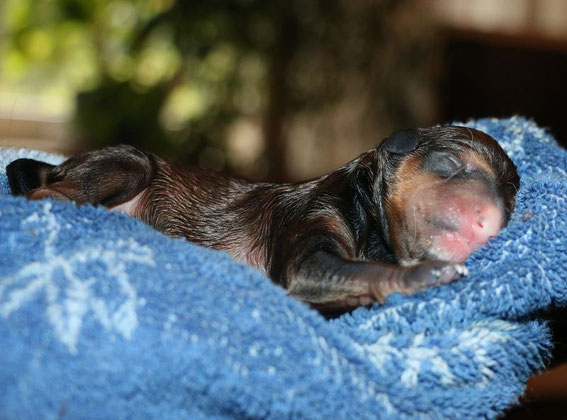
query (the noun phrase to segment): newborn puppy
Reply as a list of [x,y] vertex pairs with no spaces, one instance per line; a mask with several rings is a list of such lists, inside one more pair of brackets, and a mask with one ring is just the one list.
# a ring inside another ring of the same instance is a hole
[[381,302],[394,291],[408,294],[454,280],[464,273],[462,264],[470,254],[496,234],[506,224],[513,209],[519,180],[514,164],[493,138],[482,132],[464,127],[436,127],[399,131],[387,138],[378,146],[331,173],[307,182],[290,184],[252,183],[202,168],[183,168],[129,146],[118,146],[75,156],[56,166],[28,159],[19,159],[6,167],[12,193],[33,199],[52,198],[84,204],[99,204],[143,220],[165,234],[230,253],[234,258],[256,268],[287,289],[289,294],[321,310],[344,310],[376,301]]

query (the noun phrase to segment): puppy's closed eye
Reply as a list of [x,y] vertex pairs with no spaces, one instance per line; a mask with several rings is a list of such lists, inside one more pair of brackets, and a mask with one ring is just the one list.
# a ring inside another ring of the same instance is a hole
[[426,156],[424,160],[423,167],[424,170],[435,174],[444,178],[449,178],[464,167],[464,166],[460,159],[452,154],[441,151],[431,151]]

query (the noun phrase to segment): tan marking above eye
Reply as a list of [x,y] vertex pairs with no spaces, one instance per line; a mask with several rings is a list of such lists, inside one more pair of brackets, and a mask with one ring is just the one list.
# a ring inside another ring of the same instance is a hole
[[405,209],[408,207],[407,200],[411,193],[419,189],[422,189],[424,185],[430,185],[439,181],[441,178],[433,174],[427,173],[422,170],[422,157],[418,155],[413,155],[406,158],[397,171],[395,181],[385,201],[385,212],[389,222],[390,234],[390,241],[396,256],[400,259],[408,258],[410,250],[406,249],[407,244],[401,239],[406,237],[403,231],[405,230],[406,224],[404,219],[406,214]]
[[487,160],[480,154],[474,151],[470,150],[466,150],[459,155],[459,157],[464,164],[475,169],[479,169],[488,174],[493,178],[497,178],[495,172],[493,168]]

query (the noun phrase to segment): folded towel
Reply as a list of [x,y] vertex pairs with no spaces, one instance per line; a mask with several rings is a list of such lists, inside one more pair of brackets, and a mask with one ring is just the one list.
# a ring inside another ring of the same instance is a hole
[[545,307],[567,305],[567,155],[548,134],[530,121],[517,117],[503,120],[483,119],[467,124],[495,136],[516,163],[522,179],[515,212],[506,230],[467,260],[470,275],[454,283],[407,297],[393,294],[384,304],[360,309],[329,322],[258,273],[232,260],[228,255],[164,236],[141,222],[105,209],[51,201],[30,202],[9,196],[4,167],[12,160],[25,156],[57,163],[62,158],[36,151],[0,150],[0,417],[8,419],[39,418],[363,418],[494,418],[519,399],[529,375],[543,367],[551,346],[549,329],[532,314]]

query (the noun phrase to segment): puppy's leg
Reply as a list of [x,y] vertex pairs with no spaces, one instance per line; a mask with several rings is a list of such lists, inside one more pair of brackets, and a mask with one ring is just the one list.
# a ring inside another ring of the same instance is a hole
[[370,303],[374,301],[382,302],[391,294],[397,292],[407,295],[435,286],[451,282],[465,274],[466,270],[463,266],[435,260],[426,261],[412,267],[403,267],[373,262],[351,261],[324,251],[318,251],[304,261],[296,272],[288,274],[288,288],[290,295],[310,303],[318,309],[346,309]]
[[30,199],[53,198],[68,201],[73,201],[79,204],[100,204],[108,207],[112,207],[130,200],[147,187],[153,176],[154,170],[153,162],[149,156],[130,146],[119,146],[75,156],[58,166],[51,165],[30,159],[20,159],[11,163],[6,169],[12,195],[25,195]]

